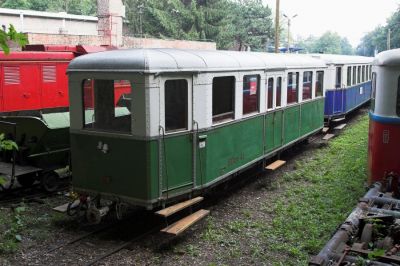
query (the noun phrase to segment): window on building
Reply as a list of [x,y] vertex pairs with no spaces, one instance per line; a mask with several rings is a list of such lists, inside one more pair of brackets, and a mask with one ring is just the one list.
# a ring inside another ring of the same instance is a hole
[[336,67],[336,79],[335,88],[341,88],[342,80],[342,67]]
[[356,68],[357,70],[356,66],[353,66],[353,74],[352,81],[352,85],[355,85],[357,80]]
[[348,87],[352,85],[351,82],[351,72],[352,68],[351,67],[347,67],[347,85]]
[[396,112],[399,117],[400,115],[400,77],[399,75],[398,82],[397,95],[396,108]]
[[357,82],[358,84],[361,83],[361,66],[358,66],[357,69]]
[[299,72],[289,72],[288,74],[287,95],[287,104],[296,103],[298,102],[299,81]]
[[324,77],[324,71],[317,71],[316,74],[316,86],[315,84],[316,90],[316,97],[322,97],[323,95]]
[[303,73],[303,100],[311,99],[312,98],[312,94],[313,72],[311,71],[307,71]]
[[371,110],[374,111],[375,109],[375,105],[376,89],[376,77],[377,77],[375,72],[373,73],[372,74],[372,85],[371,102]]
[[231,76],[226,77],[216,77],[213,79],[212,92],[212,118],[213,122],[219,122],[225,120],[234,118],[234,105],[235,83],[235,77]]
[[282,77],[278,77],[277,79],[276,86],[276,107],[280,107],[281,105],[281,99],[282,83]]
[[247,114],[260,111],[259,110],[259,82],[260,78],[259,75],[248,75],[243,77],[243,114]]
[[177,80],[167,80],[165,83],[165,128],[166,132],[170,132],[184,130],[188,129],[188,85],[187,80],[183,79]]
[[[83,97],[84,121],[85,123],[83,127],[86,129],[92,129],[98,131],[130,133],[131,129],[131,113],[129,108],[125,106],[118,106],[118,97],[120,80],[86,79],[83,83]],[[127,94],[131,94],[131,88],[130,81],[122,81],[126,84],[130,84],[124,89]]]
[[274,82],[274,78],[268,78],[267,85],[267,109],[272,109],[273,107],[273,90]]

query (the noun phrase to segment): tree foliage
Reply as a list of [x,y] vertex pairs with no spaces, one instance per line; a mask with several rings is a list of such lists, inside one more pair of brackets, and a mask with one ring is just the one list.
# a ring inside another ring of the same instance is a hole
[[297,41],[297,46],[304,48],[303,53],[316,53],[337,54],[341,54],[350,55],[354,54],[354,50],[347,38],[341,36],[334,32],[328,31],[321,36],[317,37],[311,36],[306,39]]
[[211,40],[217,42],[217,47],[222,49],[232,47],[235,41],[241,46],[246,45],[250,46],[253,50],[260,50],[264,48],[266,40],[273,35],[271,14],[271,10],[267,7],[263,5],[261,0],[171,0],[162,1],[154,0],[124,0],[127,12],[127,18],[129,22],[129,32],[136,36],[143,36],[163,38],[194,40]]
[[25,9],[41,11],[64,12],[81,15],[96,15],[96,0],[4,0],[2,1],[0,0],[0,6],[3,8],[21,9]]
[[388,35],[389,29],[391,33],[390,44],[390,48],[392,49],[396,48],[400,48],[400,8],[387,20],[387,24],[383,26],[379,26],[370,32],[363,36],[360,44],[357,48],[357,54],[362,55],[370,56],[374,56],[375,52],[380,52],[388,49],[387,45]]
[[9,27],[8,31],[4,30],[5,29],[0,29],[0,46],[2,50],[3,50],[5,54],[8,54],[10,50],[9,45],[8,45],[10,41],[14,41],[18,43],[18,45],[23,46],[27,45],[28,44],[28,40],[25,34],[19,33],[15,30],[14,26],[10,24]]

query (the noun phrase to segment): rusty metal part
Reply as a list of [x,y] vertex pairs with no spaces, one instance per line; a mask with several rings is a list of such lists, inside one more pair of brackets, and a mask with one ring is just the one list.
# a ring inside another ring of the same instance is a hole
[[387,210],[379,208],[374,207],[370,207],[369,209],[368,207],[368,211],[373,213],[380,214],[391,215],[396,218],[400,218],[400,211]]
[[396,244],[395,246],[391,248],[389,252],[386,253],[387,256],[391,256],[399,252],[400,250],[400,244]]
[[365,224],[363,229],[362,232],[360,240],[363,244],[364,243],[368,244],[372,240],[373,226],[373,224],[369,223],[368,223],[366,224]]
[[358,228],[360,219],[365,213],[368,209],[367,203],[369,202],[371,197],[378,195],[382,185],[379,183],[375,183],[360,201],[358,205],[347,218],[345,222],[344,222],[333,236],[328,242],[318,255],[314,257],[310,260],[309,265],[314,265],[321,266],[328,265],[333,257],[343,251],[337,249],[342,244],[347,242],[353,234],[356,229]]
[[336,266],[337,265],[341,265],[344,260],[344,259],[350,250],[350,247],[348,246],[346,246],[342,255],[337,262]]
[[[382,261],[386,263],[400,263],[400,257],[398,256],[390,255],[392,256],[385,255],[384,255],[376,257],[381,261]],[[372,253],[373,251],[368,250],[364,250],[356,248],[351,248],[351,250],[349,251],[364,255],[368,255]]]

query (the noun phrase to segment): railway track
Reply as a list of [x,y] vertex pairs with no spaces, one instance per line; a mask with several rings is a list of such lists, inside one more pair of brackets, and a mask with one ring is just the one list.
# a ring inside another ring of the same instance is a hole
[[143,211],[138,211],[123,220],[109,223],[89,232],[83,234],[63,243],[61,243],[47,250],[34,259],[43,265],[58,263],[56,264],[77,265],[96,265],[102,261],[122,250],[127,249],[132,245],[144,238],[159,231],[163,226],[162,221],[149,212]]
[[0,204],[3,206],[10,204],[16,204],[20,202],[37,202],[42,203],[43,199],[57,195],[68,190],[67,186],[59,188],[59,189],[53,192],[47,192],[43,191],[39,185],[37,185],[27,188],[19,187],[9,190],[4,191],[0,191]]

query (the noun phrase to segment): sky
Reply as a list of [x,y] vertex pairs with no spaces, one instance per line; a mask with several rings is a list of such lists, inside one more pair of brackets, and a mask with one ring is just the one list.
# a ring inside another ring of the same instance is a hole
[[[302,37],[306,38],[311,35],[318,37],[327,31],[337,32],[342,37],[347,37],[354,48],[359,44],[362,37],[379,25],[385,25],[387,20],[398,8],[400,4],[400,0],[280,0],[280,11],[290,17],[297,15],[294,19],[293,17],[290,30],[292,38]],[[273,16],[275,16],[275,6],[276,0],[263,0],[272,10]],[[288,24],[285,18],[281,23]]]

